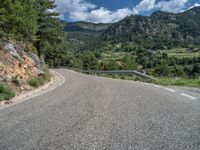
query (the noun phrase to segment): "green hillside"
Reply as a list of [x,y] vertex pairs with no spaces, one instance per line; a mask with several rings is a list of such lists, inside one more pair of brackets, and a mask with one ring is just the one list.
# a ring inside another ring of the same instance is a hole
[[130,16],[118,22],[113,24],[103,33],[102,38],[104,41],[108,41],[113,44],[117,44],[121,43],[123,44],[132,43],[136,45],[140,45],[145,48],[152,49],[169,49],[178,47],[199,46],[200,44],[200,7],[196,7],[192,9],[182,13],[171,13],[159,11],[154,13],[150,16]]
[[[102,33],[111,25],[109,24],[99,24],[84,22],[80,22],[70,23],[62,21],[62,22],[64,25],[64,31],[66,32],[66,36],[67,46],[70,51],[74,52],[87,50],[92,47],[97,47],[98,44],[99,46],[99,38],[100,38]],[[100,45],[102,45],[101,43]],[[91,46],[92,45],[94,46]]]

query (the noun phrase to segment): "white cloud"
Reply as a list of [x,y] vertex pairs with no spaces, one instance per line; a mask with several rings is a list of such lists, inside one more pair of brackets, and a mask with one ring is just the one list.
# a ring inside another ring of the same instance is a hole
[[57,6],[56,11],[57,11],[62,14],[61,15],[60,18],[63,20],[66,13],[70,19],[74,21],[85,21],[99,23],[99,22],[104,23],[114,22],[118,21],[123,18],[127,16],[132,14],[132,12],[131,10],[127,8],[119,9],[115,11],[111,11],[103,7],[97,8],[97,6],[93,4],[83,0],[56,0],[56,4]]
[[163,1],[159,2],[155,5],[155,9],[156,8],[160,10],[171,12],[178,12],[182,10],[185,6],[188,1],[189,0],[171,0],[169,1]]
[[56,0],[56,2],[55,2],[57,6],[56,11],[59,11],[57,12],[61,13],[61,17],[64,17],[64,14],[67,13],[68,13],[70,18],[75,21],[80,20],[85,20],[86,17],[88,12],[91,10],[96,8],[97,6],[91,3],[87,2],[86,2],[83,0]]
[[133,14],[139,14],[141,12],[152,10],[155,6],[156,0],[142,0],[138,5],[137,4],[135,8],[133,8]]
[[195,3],[195,4],[188,8],[187,10],[191,9],[195,7],[199,7],[200,5],[200,3]]
[[[103,7],[99,7],[85,0],[56,0],[57,7],[56,10],[57,11],[61,13],[61,18],[64,19],[64,17],[67,13],[68,18],[69,18],[73,21],[85,21],[99,23],[107,23],[116,22],[120,20],[129,15],[136,14],[142,14],[140,13],[156,10],[160,10],[172,12],[179,12],[184,9],[185,9],[185,6],[189,0],[164,0],[160,1],[154,0],[141,0],[141,2],[137,5],[131,9],[129,8],[124,8],[113,11]],[[198,5],[200,4],[195,4]]]
[[93,10],[89,13],[88,14],[86,20],[92,22],[96,22],[96,23],[100,22],[105,23],[114,22],[118,21],[123,18],[127,16],[132,14],[131,10],[130,10],[126,8],[122,9],[118,9],[118,10],[113,12],[109,10],[102,7],[101,8]]

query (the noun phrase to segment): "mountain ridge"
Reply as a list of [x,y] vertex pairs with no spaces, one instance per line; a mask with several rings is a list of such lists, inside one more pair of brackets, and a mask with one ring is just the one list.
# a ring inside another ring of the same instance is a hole
[[150,16],[145,16],[135,15],[129,16],[118,22],[113,24],[109,27],[106,30],[102,35],[103,40],[108,41],[115,44],[122,43],[132,42],[136,44],[143,45],[147,48],[156,49],[161,49],[166,48],[166,49],[178,46],[183,47],[187,45],[200,45],[200,7],[195,7],[191,9],[181,13],[171,13],[160,11],[155,12]]
[[129,44],[137,46],[141,46],[148,49],[169,49],[179,47],[186,47],[196,45],[200,45],[200,7],[195,7],[191,9],[184,12],[177,13],[173,13],[162,11],[158,11],[154,12],[151,16],[147,16],[135,15],[128,16],[118,22],[114,23],[107,24],[99,23],[99,24],[87,22],[79,21],[81,22],[63,22],[65,27],[65,32],[67,32],[67,39],[69,45],[70,49],[77,51],[77,49],[81,50],[88,45],[92,40],[93,45],[95,45],[95,40],[98,44],[99,40],[103,43],[108,43],[114,45],[125,45]]

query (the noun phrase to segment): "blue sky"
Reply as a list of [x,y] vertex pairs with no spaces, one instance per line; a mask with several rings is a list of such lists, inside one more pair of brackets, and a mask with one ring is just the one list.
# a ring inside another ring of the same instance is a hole
[[195,6],[200,6],[200,0],[56,0],[57,7],[56,10],[57,12],[61,13],[60,18],[64,20],[71,21],[84,21],[98,23],[109,23],[116,22],[122,19],[127,16],[132,15],[149,15],[153,12],[157,10],[159,10],[177,13],[177,12],[181,12]]

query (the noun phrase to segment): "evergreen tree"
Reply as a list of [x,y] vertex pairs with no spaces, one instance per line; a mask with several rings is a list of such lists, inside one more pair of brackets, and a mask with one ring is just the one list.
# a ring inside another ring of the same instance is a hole
[[21,17],[23,21],[22,22],[21,26],[18,27],[18,28],[20,32],[23,36],[26,41],[34,41],[36,40],[36,36],[35,35],[37,31],[38,23],[37,21],[38,19],[37,13],[33,6],[34,4],[34,0],[20,0],[21,4],[23,8],[23,11]]
[[48,52],[47,49],[50,51],[62,42],[63,36],[63,27],[61,24],[59,18],[58,20],[58,16],[60,15],[52,10],[56,7],[54,3],[55,3],[55,1],[49,0],[35,0],[35,2],[34,6],[37,11],[38,15],[38,30],[36,34],[38,39],[36,43],[36,45],[38,52],[38,53],[40,57],[42,53],[45,54]]
[[33,0],[27,0],[25,1],[21,0],[15,1],[17,0],[1,0],[0,7],[0,37],[3,38],[3,37],[8,39],[9,37],[19,40],[27,40],[29,41],[34,39],[34,35],[36,31],[37,27],[37,15],[34,8],[33,7]]
[[9,38],[7,37],[22,36],[17,32],[19,31],[18,26],[20,26],[23,22],[21,16],[23,9],[20,2],[19,1],[9,0],[1,0],[0,5],[0,27],[2,31],[1,35],[5,37]]

